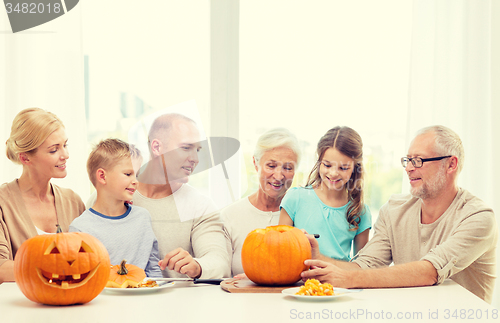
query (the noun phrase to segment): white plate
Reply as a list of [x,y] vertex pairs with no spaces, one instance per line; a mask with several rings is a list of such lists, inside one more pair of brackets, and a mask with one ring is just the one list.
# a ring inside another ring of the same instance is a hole
[[171,287],[176,283],[172,282],[157,282],[159,286],[153,287],[128,288],[121,288],[105,287],[104,289],[107,293],[126,294],[138,294],[151,293]]
[[363,290],[358,289],[352,290],[341,288],[334,287],[334,295],[328,296],[320,296],[300,295],[296,295],[296,294],[300,289],[300,287],[293,287],[295,288],[290,288],[283,290],[282,289],[282,293],[288,296],[291,296],[300,299],[304,299],[318,301],[324,301],[333,299],[345,296],[354,293],[362,291]]

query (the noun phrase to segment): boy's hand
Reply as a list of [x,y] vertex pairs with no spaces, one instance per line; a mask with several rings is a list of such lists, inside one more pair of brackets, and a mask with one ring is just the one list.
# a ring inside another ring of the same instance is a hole
[[173,270],[182,274],[185,274],[192,278],[196,278],[200,277],[202,272],[201,267],[198,262],[194,259],[192,257],[188,252],[181,248],[178,248],[166,254],[163,260],[160,260],[158,264],[163,271],[166,268]]

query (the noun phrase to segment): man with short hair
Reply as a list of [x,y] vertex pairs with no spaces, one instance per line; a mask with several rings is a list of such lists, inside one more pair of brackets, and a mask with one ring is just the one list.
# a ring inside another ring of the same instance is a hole
[[487,302],[491,303],[496,276],[496,246],[498,238],[498,230],[493,210],[482,201],[467,191],[457,186],[457,178],[463,166],[464,153],[461,140],[455,132],[443,126],[432,126],[420,130],[409,147],[408,155],[400,159],[410,181],[410,194],[394,195],[381,209],[374,230],[374,236],[360,252],[348,263],[320,256],[317,241],[308,234],[313,251],[313,260],[306,260],[305,264],[313,266],[311,270],[302,272],[303,279],[314,278],[328,282],[335,286],[349,288],[379,288],[425,286],[440,284],[446,279],[450,278]]
[[133,197],[134,204],[145,208],[151,213],[153,229],[158,240],[160,255],[163,259],[159,263],[165,277],[182,277],[186,275],[193,278],[221,278],[230,276],[230,267],[222,225],[216,207],[211,199],[203,195],[187,184],[190,176],[199,162],[198,153],[201,148],[200,141],[200,134],[194,121],[183,115],[171,113],[159,116],[153,123],[149,132],[149,146],[151,159],[138,176],[138,188]]

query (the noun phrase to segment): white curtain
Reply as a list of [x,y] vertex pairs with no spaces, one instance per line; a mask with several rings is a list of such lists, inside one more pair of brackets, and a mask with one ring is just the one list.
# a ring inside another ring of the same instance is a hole
[[21,176],[22,167],[15,165],[5,157],[5,142],[10,134],[10,128],[15,115],[20,111],[29,107],[38,107],[55,113],[65,125],[70,151],[70,157],[68,161],[68,176],[64,179],[52,180],[55,184],[72,189],[85,200],[89,193],[90,187],[85,165],[88,153],[84,101],[83,57],[81,36],[82,30],[80,6],[77,5],[74,9],[56,19],[31,29],[17,33],[12,33],[5,11],[0,14],[0,83],[0,170],[0,183],[8,182]]
[[[461,0],[414,0],[413,21],[407,129],[407,146],[417,130],[423,127],[436,124],[442,124],[456,131],[463,141],[466,156],[463,170],[459,177],[459,185],[479,197],[496,210],[498,224],[500,211],[499,199],[500,193],[495,177],[498,172],[494,167],[493,152],[500,147],[499,136],[494,137],[500,121],[497,114],[493,114],[492,97],[492,57],[491,53],[492,31],[492,3],[488,0],[475,1]],[[408,190],[408,182],[404,181],[404,191]],[[496,294],[498,295],[500,287],[497,283]],[[499,305],[498,296],[493,304]]]

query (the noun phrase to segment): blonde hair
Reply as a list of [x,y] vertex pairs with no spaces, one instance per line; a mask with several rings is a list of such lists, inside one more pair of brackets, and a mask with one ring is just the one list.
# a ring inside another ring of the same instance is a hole
[[19,158],[19,153],[35,153],[38,148],[53,132],[61,128],[64,128],[62,121],[53,113],[37,108],[28,108],[19,112],[14,119],[12,124],[10,136],[6,142],[6,154],[8,159],[18,164],[22,164]]
[[99,168],[110,169],[119,160],[125,158],[142,158],[140,151],[134,145],[130,145],[122,140],[113,138],[109,138],[101,141],[94,148],[90,154],[87,163],[87,170],[90,180],[95,188],[96,184],[96,172]]

